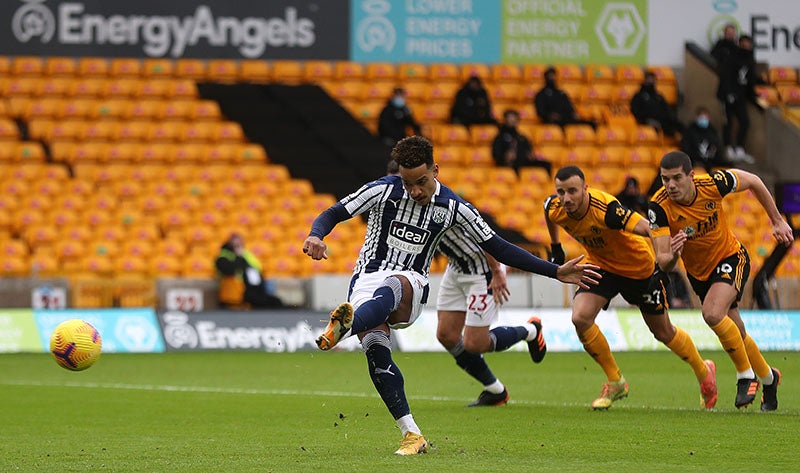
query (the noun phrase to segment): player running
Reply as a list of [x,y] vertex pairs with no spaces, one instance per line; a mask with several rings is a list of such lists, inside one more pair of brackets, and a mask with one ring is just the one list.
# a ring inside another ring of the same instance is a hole
[[545,216],[551,240],[551,250],[556,264],[566,258],[560,243],[558,225],[583,245],[588,255],[587,260],[599,266],[603,277],[598,285],[579,288],[574,297],[573,304],[572,321],[586,352],[601,366],[607,378],[600,396],[590,404],[597,410],[607,410],[614,402],[628,396],[629,386],[621,372],[605,337],[595,322],[600,310],[608,308],[609,301],[619,293],[629,303],[638,306],[644,320],[653,335],[679,357],[690,365],[700,385],[702,404],[705,408],[713,408],[717,400],[716,371],[714,361],[702,359],[691,337],[682,329],[673,325],[668,317],[665,284],[669,279],[657,269],[653,247],[649,241],[650,231],[647,220],[637,213],[623,207],[615,197],[605,192],[587,186],[583,172],[577,166],[568,166],[558,170],[555,177],[556,194],[545,201]]
[[356,263],[347,302],[341,304],[331,312],[329,324],[316,341],[321,350],[330,350],[345,337],[357,334],[365,351],[373,384],[400,428],[403,438],[396,455],[414,455],[426,451],[427,443],[412,416],[405,394],[403,376],[391,356],[390,328],[404,328],[414,323],[428,297],[428,274],[434,251],[444,232],[452,228],[460,228],[497,260],[524,270],[587,287],[600,277],[592,264],[579,264],[580,257],[558,266],[536,257],[496,235],[481,217],[475,208],[437,181],[438,166],[433,159],[433,146],[422,136],[412,136],[397,142],[390,155],[400,165],[399,176],[386,176],[367,184],[324,211],[315,219],[310,233],[303,245],[303,251],[315,260],[326,258],[326,245],[322,239],[330,233],[336,224],[357,215],[368,212],[367,234]]
[[518,326],[501,326],[489,329],[499,318],[499,306],[506,302],[510,294],[507,283],[505,267],[491,256],[485,255],[481,248],[461,229],[454,228],[444,234],[438,248],[449,260],[439,288],[437,300],[437,314],[438,318],[437,337],[439,341],[455,359],[458,366],[485,386],[478,398],[467,406],[495,406],[504,404],[510,399],[506,387],[493,373],[483,358],[482,353],[504,351],[520,341],[526,341],[531,358],[536,363],[541,363],[546,353],[546,345],[542,331],[541,320],[535,317],[530,318],[527,324]]
[[794,239],[792,229],[780,214],[771,195],[759,177],[746,171],[732,169],[716,171],[710,174],[695,175],[689,156],[682,152],[674,151],[663,155],[660,164],[660,172],[664,187],[655,194],[650,203],[649,216],[658,264],[664,272],[672,270],[678,259],[682,258],[691,286],[702,302],[702,314],[705,321],[716,334],[735,366],[737,373],[737,392],[734,403],[738,409],[754,402],[760,379],[763,384],[761,411],[772,411],[778,408],[777,390],[782,374],[767,363],[755,342],[746,331],[737,306],[750,271],[750,262],[748,253],[729,228],[722,205],[723,198],[730,193],[751,190],[769,217],[773,227],[773,235],[780,244],[790,245]]

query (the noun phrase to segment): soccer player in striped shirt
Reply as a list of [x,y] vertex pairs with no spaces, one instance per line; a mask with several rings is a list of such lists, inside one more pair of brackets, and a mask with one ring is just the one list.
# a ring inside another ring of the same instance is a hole
[[782,374],[767,363],[753,338],[747,333],[737,306],[750,271],[750,260],[746,250],[730,229],[723,209],[722,200],[727,194],[751,190],[768,215],[773,228],[773,235],[780,244],[791,245],[794,239],[792,229],[780,214],[770,193],[759,177],[751,173],[736,169],[720,170],[707,174],[695,175],[689,156],[678,150],[663,155],[660,164],[660,175],[664,186],[650,199],[649,216],[658,264],[665,271],[671,271],[680,257],[683,261],[691,286],[702,302],[702,314],[706,323],[717,334],[722,346],[733,362],[737,372],[737,393],[733,404],[739,409],[753,403],[761,379],[763,384],[761,411],[772,411],[778,408],[777,388]]
[[478,245],[462,229],[454,228],[445,233],[438,248],[449,260],[440,285],[437,300],[437,339],[455,359],[458,366],[474,378],[483,384],[484,388],[477,400],[467,406],[493,406],[505,404],[510,396],[506,388],[491,370],[481,354],[492,351],[504,351],[520,341],[526,341],[531,358],[536,363],[541,363],[546,353],[546,345],[542,331],[541,320],[535,317],[530,318],[527,324],[516,326],[499,326],[490,330],[490,326],[497,322],[499,315],[498,307],[508,300],[510,293],[507,283],[505,267],[490,255],[486,255]]
[[586,184],[583,172],[577,166],[568,166],[558,170],[555,177],[556,194],[545,201],[545,216],[551,240],[551,247],[555,262],[564,260],[564,253],[561,247],[558,225],[584,246],[588,254],[588,260],[600,267],[603,277],[599,284],[588,288],[579,288],[573,299],[572,321],[585,350],[602,368],[607,378],[600,396],[591,403],[595,410],[607,410],[613,402],[628,396],[629,387],[619,368],[607,341],[595,322],[600,310],[607,308],[610,301],[619,293],[628,302],[638,307],[646,324],[655,337],[691,366],[700,385],[702,405],[707,408],[713,408],[717,400],[716,371],[712,360],[703,360],[691,338],[685,331],[671,323],[667,310],[665,283],[669,280],[657,269],[648,221],[641,215],[622,206],[613,195],[590,187]]
[[412,416],[405,394],[402,374],[392,359],[389,327],[402,328],[413,324],[428,296],[428,273],[435,249],[444,233],[454,227],[461,228],[487,252],[503,263],[531,272],[587,287],[599,277],[593,265],[579,263],[581,256],[558,266],[536,257],[499,237],[480,216],[476,209],[436,180],[438,166],[433,159],[433,146],[422,136],[410,136],[397,143],[390,154],[400,167],[398,176],[386,176],[367,184],[321,213],[314,221],[309,235],[303,243],[303,251],[315,260],[326,258],[326,246],[323,240],[339,222],[368,212],[367,234],[354,269],[348,300],[332,311],[328,325],[316,342],[321,349],[330,350],[344,337],[357,334],[367,357],[372,382],[404,436],[395,454],[412,455],[424,452],[428,445]]

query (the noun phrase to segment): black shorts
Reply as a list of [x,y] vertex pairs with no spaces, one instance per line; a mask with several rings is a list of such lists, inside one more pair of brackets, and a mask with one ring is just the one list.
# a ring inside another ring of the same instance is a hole
[[[599,295],[611,301],[618,293],[629,303],[638,307],[644,315],[662,315],[666,309],[668,279],[665,274],[654,269],[653,274],[647,279],[634,279],[618,275],[604,270],[600,270],[602,277],[597,285],[590,285],[588,289],[579,288],[575,294],[586,292]],[[604,308],[608,309],[608,302]]]
[[732,305],[732,309],[738,306],[738,302],[741,300],[743,288],[749,277],[750,269],[750,258],[745,248],[741,246],[739,252],[723,259],[714,269],[709,279],[704,281],[695,278],[687,274],[690,283],[694,291],[699,297],[702,303],[712,284],[720,282],[733,285],[737,292],[736,302]]

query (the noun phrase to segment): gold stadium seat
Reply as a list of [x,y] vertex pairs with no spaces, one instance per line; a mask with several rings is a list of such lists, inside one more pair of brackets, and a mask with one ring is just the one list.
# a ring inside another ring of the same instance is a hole
[[90,121],[84,122],[79,132],[78,139],[84,141],[105,141],[109,139],[113,136],[116,126],[116,122],[102,121]]
[[605,64],[589,64],[585,66],[584,75],[585,81],[587,84],[606,83],[613,83],[615,79],[615,75],[612,66]]
[[646,166],[632,166],[626,169],[626,175],[636,178],[640,184],[642,188],[647,189],[655,178],[658,172],[657,166],[651,165]]
[[593,163],[595,154],[595,149],[593,146],[583,145],[573,146],[566,147],[565,151],[562,155],[558,166],[574,165],[583,168],[588,168]]
[[159,99],[167,97],[167,88],[170,81],[166,79],[149,79],[147,80],[142,80],[138,82],[137,88],[134,92],[134,97],[142,99]]
[[450,63],[433,63],[428,66],[428,76],[432,83],[438,83],[442,81],[447,81],[460,82],[460,69],[456,64]]
[[656,159],[649,148],[645,146],[634,146],[628,148],[625,154],[624,161],[625,168],[626,167],[633,165],[643,166],[656,165]]
[[[560,145],[564,143],[564,132],[558,125],[544,124],[534,126],[531,133],[526,133],[526,135],[531,137],[534,145]],[[520,131],[524,131],[521,128]]]
[[625,83],[641,84],[644,79],[644,72],[641,66],[632,64],[624,64],[620,65],[617,65],[615,70],[616,80],[618,84],[627,84]]
[[475,146],[491,146],[491,145],[498,134],[498,130],[497,126],[488,124],[482,125],[472,125],[469,129],[471,144]]
[[480,168],[494,166],[494,161],[491,154],[491,149],[488,147],[472,147],[467,149],[464,159],[466,166],[474,166]]
[[565,142],[568,146],[585,145],[593,145],[596,140],[595,130],[589,125],[579,124],[573,124],[565,126]]
[[[308,61],[305,61],[302,66],[302,79],[306,82],[313,83],[317,83],[329,81],[334,78],[334,66],[330,61],[320,60],[312,60]],[[300,67],[299,63],[292,61],[287,61],[292,63],[292,65],[288,64],[285,66],[288,68]]]
[[49,76],[68,77],[74,76],[78,71],[78,64],[76,63],[74,58],[68,57],[50,57],[45,60],[44,73]]
[[325,82],[323,86],[327,93],[339,101],[350,100],[359,100],[363,95],[364,83],[360,80],[338,80],[340,81]]
[[352,80],[362,80],[365,75],[365,69],[363,64],[353,61],[336,61],[334,64],[334,73],[333,78],[341,80],[343,79]]
[[39,76],[44,74],[45,70],[45,64],[43,58],[35,56],[18,56],[11,59],[11,74],[15,76]]
[[584,74],[579,65],[575,64],[555,64],[555,68],[559,84],[564,85],[571,83],[584,83]]
[[245,136],[242,127],[238,122],[230,121],[223,121],[225,122],[220,122],[213,125],[210,138],[214,141],[220,143],[239,143],[245,140]]
[[192,102],[188,117],[191,120],[218,120],[222,118],[222,114],[218,102],[211,100],[197,100]]
[[101,99],[99,100],[87,100],[88,104],[87,110],[85,116],[89,118],[102,119],[115,119],[123,117],[127,112],[130,105],[130,101],[126,99]]
[[251,143],[241,143],[234,146],[233,160],[238,163],[265,163],[269,161],[268,157],[265,150],[262,145]]
[[496,84],[505,83],[520,84],[523,79],[521,68],[517,64],[505,63],[495,64],[490,66],[490,80]]
[[238,68],[238,61],[227,59],[213,59],[208,61],[207,66],[207,73],[208,79],[212,81],[229,82],[234,82],[239,75]]
[[[114,274],[118,277],[145,276],[149,274],[150,270],[149,260],[139,255],[123,253],[114,258],[113,264],[114,264],[113,270]],[[132,297],[130,287],[126,287],[126,291],[121,291],[120,295],[126,295],[123,297]],[[125,307],[130,305],[120,303],[120,307]]]
[[626,147],[622,143],[614,146],[605,146],[598,148],[592,166],[605,170],[613,168],[624,168],[625,162]]
[[87,78],[71,80],[66,82],[67,87],[64,95],[77,98],[91,98],[104,96],[106,87],[110,83],[107,79]]
[[403,82],[401,86],[405,89],[408,101],[416,103],[428,97],[429,89],[433,86],[426,80],[414,79],[410,79]]
[[527,104],[523,85],[515,83],[499,83],[488,86],[488,92],[491,100],[499,102],[508,102],[522,105]]
[[182,267],[182,276],[188,278],[210,278],[214,277],[216,273],[216,269],[214,265],[214,255],[210,255],[202,253],[191,253],[185,257]]
[[474,76],[479,77],[484,82],[488,81],[491,77],[491,71],[489,65],[482,63],[462,63],[459,67],[459,72],[460,80],[463,82]]
[[442,124],[448,122],[450,118],[450,103],[428,103],[414,107],[416,117],[419,122],[429,125],[438,124]]
[[662,143],[661,137],[657,131],[652,126],[646,125],[638,125],[632,132],[629,137],[631,145],[638,146],[660,146]]
[[612,101],[614,86],[609,83],[590,83],[583,90],[579,101],[583,104],[593,104],[606,105]]
[[145,139],[149,141],[158,141],[162,142],[167,141],[173,141],[178,139],[184,135],[184,130],[185,125],[183,122],[169,121],[157,121],[149,123]]
[[98,95],[109,98],[126,98],[135,96],[135,95],[141,84],[142,80],[137,78],[122,78],[118,79],[107,79],[95,80],[91,83],[93,88],[95,84],[99,84],[100,91]]
[[755,86],[755,91],[758,98],[766,102],[769,106],[773,106],[781,104],[781,98],[779,94],[777,89],[773,86],[758,85],[760,86]]
[[448,106],[452,105],[454,98],[461,86],[461,84],[455,81],[442,79],[442,80],[433,81],[427,88],[427,95],[424,97],[426,101],[447,104]]
[[[244,60],[240,62],[239,74],[239,79],[244,82],[253,83],[267,83],[272,79],[276,68],[274,63],[271,70],[269,63],[263,60]],[[280,81],[277,77],[275,81]]]
[[278,83],[291,85],[300,83],[303,79],[303,67],[298,61],[283,60],[272,62],[272,80]]
[[647,72],[651,72],[655,74],[660,88],[663,85],[676,85],[677,82],[674,70],[671,66],[661,65],[651,65],[646,68]]
[[544,72],[549,66],[545,64],[537,63],[527,63],[522,66],[523,81],[528,84],[532,84],[541,86],[544,81]]
[[626,129],[620,126],[608,125],[602,125],[597,128],[595,135],[596,135],[597,145],[608,146],[623,146],[629,143]]
[[798,83],[798,79],[797,68],[790,66],[770,66],[768,73],[768,80],[771,85],[789,85]]
[[58,97],[66,95],[69,87],[71,83],[75,82],[74,79],[62,77],[49,77],[34,82],[34,86],[33,95],[40,97]]
[[426,81],[428,80],[428,67],[422,63],[400,63],[397,67],[397,75],[398,81],[404,85],[409,81],[421,80]]
[[42,248],[32,252],[28,260],[30,264],[31,275],[35,277],[54,277],[60,275],[61,269],[53,248]]
[[[53,118],[61,115],[60,114],[62,107],[69,107],[70,104],[60,99],[36,99],[28,102],[20,115],[27,121],[39,118]],[[0,136],[3,136],[3,131],[0,129]]]
[[120,57],[110,59],[110,65],[109,74],[111,77],[120,78],[127,77],[132,78],[141,76],[142,68],[142,64],[138,59],[130,58],[118,58]]
[[777,87],[780,98],[783,103],[789,105],[796,105],[800,104],[800,85],[788,85],[784,86]]
[[142,75],[147,78],[168,78],[173,76],[175,67],[172,60],[163,58],[147,58],[143,60],[142,71]]
[[154,119],[159,115],[164,103],[160,100],[131,100],[127,101],[120,101],[125,104],[121,118],[138,120],[145,119]]
[[433,141],[435,145],[469,145],[471,141],[470,131],[464,126],[459,124],[440,124],[431,127]]
[[182,58],[175,61],[175,76],[178,77],[200,81],[204,80],[207,76],[206,71],[206,64],[203,60],[195,59]]
[[393,81],[389,81],[374,79],[376,80],[367,80],[363,85],[361,92],[360,100],[364,101],[371,100],[380,100],[387,101],[391,96],[397,84]]
[[195,82],[188,79],[173,79],[166,82],[165,98],[172,100],[187,99],[195,99],[199,97],[199,93]]
[[459,167],[463,166],[465,163],[464,158],[465,149],[463,146],[443,145],[439,145],[434,148],[435,160],[441,165]]
[[109,72],[109,66],[108,62],[105,58],[93,57],[83,57],[78,59],[77,72],[78,75],[84,77],[106,77]]
[[395,82],[397,75],[397,68],[394,63],[386,62],[371,62],[366,65],[364,77],[369,81],[389,81],[393,83]]

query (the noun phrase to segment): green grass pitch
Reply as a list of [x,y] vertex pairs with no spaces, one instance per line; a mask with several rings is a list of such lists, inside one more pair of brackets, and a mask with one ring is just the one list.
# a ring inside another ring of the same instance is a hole
[[512,401],[504,407],[464,408],[481,390],[445,353],[395,353],[395,360],[403,371],[412,410],[432,448],[427,454],[414,457],[393,456],[401,435],[372,387],[362,352],[302,353],[207,352],[148,355],[103,355],[94,367],[78,374],[61,369],[47,354],[0,355],[0,472],[338,472],[573,472],[800,471],[796,449],[800,434],[800,352],[766,352],[767,360],[782,370],[785,379],[779,390],[780,411],[759,413],[760,393],[754,406],[740,411],[733,407],[735,380],[732,364],[722,351],[703,354],[717,361],[720,396],[716,411],[700,410],[698,385],[689,367],[667,352],[617,354],[618,361],[631,387],[630,398],[617,402],[608,412],[594,412],[588,407],[604,381],[601,370],[584,353],[550,353],[541,365],[532,365],[526,352],[488,354],[489,364],[508,387]]

